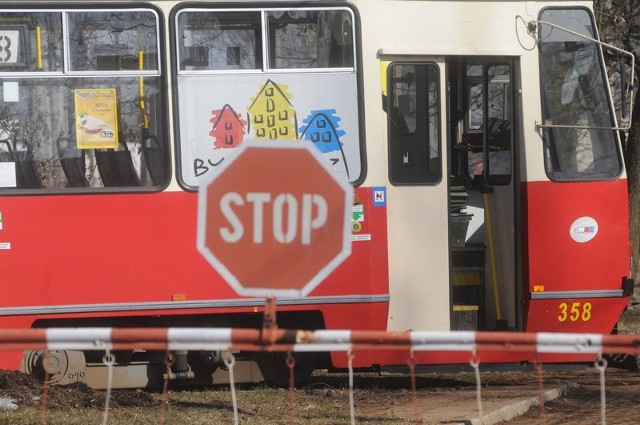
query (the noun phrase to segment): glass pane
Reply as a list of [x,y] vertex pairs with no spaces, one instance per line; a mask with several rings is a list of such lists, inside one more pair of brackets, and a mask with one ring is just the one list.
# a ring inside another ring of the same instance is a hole
[[437,67],[429,64],[392,64],[389,69],[389,102],[388,117],[389,139],[389,179],[395,185],[426,184],[439,182],[440,177],[440,163],[439,88]]
[[[613,127],[613,120],[607,93],[606,78],[597,46],[592,42],[558,29],[542,25],[540,32],[540,60],[544,124],[592,127]],[[543,131],[545,146],[545,164],[547,172],[552,179],[563,180],[585,179],[589,180],[613,178],[620,173],[621,167],[615,131],[590,128],[548,128]],[[541,20],[552,22],[590,37],[595,37],[590,12],[580,9],[549,9],[542,13]]]
[[112,12],[74,12],[68,14],[70,67],[74,71],[144,70],[157,70],[157,47],[156,18],[153,13],[140,11],[114,11]]
[[405,66],[397,65],[392,68],[392,73],[393,77],[390,83],[393,85],[391,107],[390,112],[390,130],[394,135],[411,134],[416,132],[416,88],[415,73],[413,72],[413,66]]
[[179,13],[178,22],[178,40],[180,56],[180,70],[222,70],[245,69],[262,69],[261,24],[260,12],[211,12],[196,11]]
[[13,13],[3,12],[3,19],[0,25],[0,72],[33,71],[59,71],[63,70],[62,35],[61,13],[29,13],[25,12]]
[[[70,187],[145,186],[160,185],[165,179],[167,164],[162,155],[163,140],[160,98],[160,77],[144,78],[145,103],[142,109],[140,101],[140,78],[128,78],[103,78],[99,80],[92,78],[49,79],[43,78],[21,80],[14,88],[19,94],[14,100],[0,103],[0,161],[14,163],[16,171],[16,187],[58,189]],[[115,90],[116,97],[117,143],[115,149],[80,149],[84,130],[92,134],[94,127],[105,132],[104,127],[91,126],[99,121],[94,117],[83,121],[86,112],[76,107],[73,90],[96,91],[100,89]],[[0,87],[6,87],[5,81],[0,80]]]
[[[491,177],[511,175],[511,142],[512,138],[511,125],[512,102],[511,97],[512,92],[509,65],[504,65],[488,66],[487,72],[488,84],[487,108],[488,112],[487,133],[488,163],[488,176],[489,184],[498,183]],[[498,184],[505,184],[503,180]]]
[[479,130],[482,128],[484,120],[484,105],[483,86],[482,81],[478,83],[470,83],[468,91],[469,101],[469,122],[468,126],[470,130]]
[[270,68],[325,68],[354,67],[353,48],[353,19],[351,13],[345,10],[296,10],[294,11],[273,11],[267,13],[269,38]]

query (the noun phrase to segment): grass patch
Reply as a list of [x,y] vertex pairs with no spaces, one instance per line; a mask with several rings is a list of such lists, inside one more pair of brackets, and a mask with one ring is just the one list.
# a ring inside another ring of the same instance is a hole
[[640,309],[630,308],[625,311],[621,316],[618,322],[618,332],[621,334],[640,334]]

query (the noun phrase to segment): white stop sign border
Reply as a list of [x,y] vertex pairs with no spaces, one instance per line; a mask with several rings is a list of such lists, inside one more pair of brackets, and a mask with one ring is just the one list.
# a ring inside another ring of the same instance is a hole
[[[318,149],[309,142],[263,141],[259,142],[250,141],[244,142],[204,179],[200,184],[198,192],[198,208],[196,244],[199,252],[240,296],[259,297],[276,296],[274,297],[288,298],[305,297],[312,291],[351,254],[351,220],[353,200],[353,187],[349,182],[332,171],[328,162],[321,154]],[[219,260],[209,249],[206,245],[207,189],[220,176],[242,155],[244,151],[251,148],[268,149],[306,149],[325,170],[342,189],[345,195],[344,202],[343,234],[342,249],[338,254],[323,267],[300,289],[285,289],[254,287],[247,287],[243,285],[224,263]]]

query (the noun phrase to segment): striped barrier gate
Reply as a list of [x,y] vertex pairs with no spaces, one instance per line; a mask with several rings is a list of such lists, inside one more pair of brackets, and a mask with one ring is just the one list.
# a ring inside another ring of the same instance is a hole
[[[113,350],[137,349],[158,350],[201,350],[222,351],[225,364],[229,369],[234,416],[234,423],[238,424],[237,398],[233,379],[234,351],[254,351],[317,352],[340,351],[347,352],[349,361],[349,383],[351,423],[355,424],[355,411],[353,399],[353,383],[352,352],[359,350],[388,350],[407,349],[413,355],[413,351],[457,351],[470,353],[470,365],[474,368],[477,384],[477,398],[479,417],[483,417],[478,353],[511,351],[538,353],[592,354],[596,357],[595,366],[600,373],[601,391],[601,423],[606,424],[606,409],[604,373],[607,365],[602,353],[631,354],[640,354],[640,335],[612,335],[590,334],[453,331],[449,332],[427,331],[388,332],[380,331],[322,330],[309,331],[305,330],[280,329],[274,326],[261,329],[212,328],[60,328],[38,329],[0,329],[0,350],[42,349],[47,351],[62,350],[105,351],[104,362],[108,367],[114,366]],[[107,424],[111,386],[108,382],[103,424]],[[415,365],[410,361],[409,365],[412,375],[412,389],[415,396]],[[290,391],[293,391],[293,358],[289,355],[291,375]],[[542,391],[541,366],[536,365],[540,379],[540,386]],[[540,397],[541,412],[544,416],[544,399]],[[46,384],[43,400],[43,412],[46,408]],[[164,392],[166,395],[169,379],[165,378]]]

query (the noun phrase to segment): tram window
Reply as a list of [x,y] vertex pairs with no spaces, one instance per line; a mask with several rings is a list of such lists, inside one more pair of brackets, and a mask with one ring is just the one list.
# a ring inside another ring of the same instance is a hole
[[62,21],[60,13],[37,13],[21,12],[8,15],[0,14],[0,72],[19,71],[19,72],[46,71],[52,72],[61,71],[63,67],[62,34]]
[[[543,123],[566,127],[543,129],[546,171],[551,179],[561,181],[614,179],[621,171],[621,163],[615,131],[607,129],[614,126],[613,112],[609,101],[605,71],[597,44],[576,35],[542,24],[539,36]],[[545,9],[541,15],[541,20],[551,22],[591,38],[595,37],[591,14],[585,9]]]
[[279,140],[313,144],[327,160],[332,171],[356,185],[363,181],[365,168],[360,108],[359,77],[355,68],[355,29],[357,16],[348,6],[336,7],[279,8],[259,7],[256,3],[247,3],[243,9],[212,4],[198,8],[193,2],[174,9],[172,33],[176,44],[177,58],[172,64],[176,75],[175,94],[178,136],[177,146],[178,166],[177,178],[183,189],[194,190],[244,142]]
[[437,66],[430,64],[410,64],[394,63],[389,66],[388,89],[389,96],[388,131],[389,181],[395,185],[435,184],[441,179],[440,159],[440,122],[438,71]]
[[180,70],[222,70],[245,69],[262,69],[261,22],[260,12],[225,12],[221,11],[211,12],[183,12],[178,15],[178,27],[180,58]]
[[[354,67],[354,53],[353,16],[351,11],[340,9],[331,10],[301,9],[254,11],[231,11],[217,10],[213,11],[188,9],[177,13],[177,36],[180,71],[192,71],[253,70],[350,68]],[[268,63],[263,63],[263,54],[268,51]],[[268,40],[262,39],[263,31],[268,35]]]
[[270,66],[277,69],[288,68],[328,68],[353,67],[353,27],[351,13],[344,10],[281,10],[267,12],[269,38]]
[[[157,35],[155,23],[155,15],[151,12],[111,11],[106,12],[88,11],[68,13],[69,41],[69,52],[72,71],[113,71],[136,70],[157,70]],[[144,61],[139,55],[144,55]]]
[[[132,10],[110,12],[85,10],[16,12],[0,11],[0,22],[19,22],[31,32],[25,39],[37,42],[24,50],[26,68],[21,73],[0,66],[0,190],[4,192],[26,189],[37,189],[41,192],[65,190],[97,191],[111,188],[133,190],[153,190],[166,183],[169,169],[168,150],[166,146],[163,114],[165,110],[161,76],[158,67],[158,22],[155,12]],[[66,18],[68,30],[66,38],[62,36],[61,24]],[[62,67],[68,62],[69,70]]]

